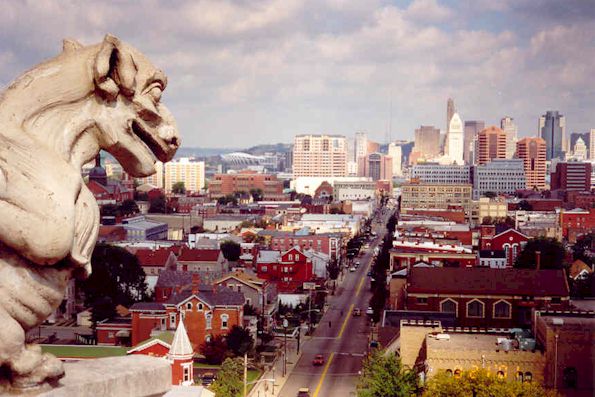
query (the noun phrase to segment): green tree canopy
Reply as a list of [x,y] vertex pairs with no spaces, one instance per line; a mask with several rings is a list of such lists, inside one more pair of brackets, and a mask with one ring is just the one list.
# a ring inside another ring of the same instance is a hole
[[237,261],[241,255],[241,248],[240,244],[230,240],[226,240],[221,243],[220,247],[223,254],[225,258],[229,261]]
[[135,214],[139,212],[139,209],[137,203],[133,200],[128,199],[128,200],[123,201],[121,205],[120,206],[120,210],[122,214],[126,215],[130,215]]
[[359,379],[357,387],[357,393],[358,397],[409,397],[415,394],[418,388],[418,379],[415,373],[402,365],[400,358],[393,353],[386,354],[381,350],[373,350],[372,354],[364,361],[362,372]]
[[424,397],[467,397],[471,396],[480,397],[507,397],[512,396],[535,397],[541,397],[556,396],[555,392],[546,391],[536,383],[530,382],[508,381],[500,378],[483,370],[478,371],[463,371],[461,375],[456,377],[449,373],[442,371],[429,379],[423,394]]
[[236,397],[240,396],[243,390],[243,365],[240,359],[227,358],[223,363],[215,381],[211,386],[211,390],[215,393],[216,397]]
[[166,201],[165,196],[161,195],[149,201],[149,208],[148,212],[151,213],[166,213],[167,205]]
[[175,182],[172,186],[172,192],[176,194],[185,194],[186,192],[185,183],[182,181],[177,181],[179,182]]
[[564,267],[565,257],[565,248],[560,242],[553,238],[538,238],[529,240],[524,248],[518,256],[514,267],[528,269],[536,269],[536,252],[540,251],[540,265],[541,269],[560,269]]
[[256,189],[250,189],[250,194],[252,197],[253,201],[257,202],[258,201],[262,201],[263,199],[264,198],[262,189],[258,188]]
[[217,365],[221,364],[225,358],[229,357],[228,347],[226,342],[223,336],[220,335],[213,337],[208,341],[205,341],[200,347],[201,352],[208,364]]
[[241,356],[251,351],[254,345],[254,340],[248,329],[234,325],[228,334],[226,339],[228,347],[236,356]]

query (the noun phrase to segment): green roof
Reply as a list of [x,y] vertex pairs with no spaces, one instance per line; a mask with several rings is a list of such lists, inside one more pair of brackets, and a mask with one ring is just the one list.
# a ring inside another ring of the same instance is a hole
[[98,346],[94,345],[41,345],[42,351],[52,354],[59,358],[96,358],[118,356],[126,356],[128,348],[124,347]]
[[169,345],[171,345],[172,341],[173,341],[174,333],[169,331],[165,331],[155,336],[145,340],[139,343],[131,348],[132,349],[145,344],[151,341],[155,340],[159,340],[168,344]]

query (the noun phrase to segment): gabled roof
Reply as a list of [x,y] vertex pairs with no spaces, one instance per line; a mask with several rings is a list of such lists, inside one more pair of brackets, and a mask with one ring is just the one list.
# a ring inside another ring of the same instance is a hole
[[506,230],[500,231],[497,230],[498,234],[491,238],[494,239],[505,234],[509,232],[512,232],[517,234],[527,239],[529,239],[529,237],[521,232],[513,228],[507,228]]
[[456,294],[497,295],[540,296],[568,296],[569,293],[564,270],[560,270],[506,269],[476,268],[413,268],[410,273],[407,291],[411,293]]
[[178,257],[178,261],[199,262],[216,262],[218,259],[221,251],[218,249],[201,249],[183,248],[180,253]]
[[158,344],[164,347],[169,350],[171,348],[171,344],[174,336],[171,332],[164,332],[156,336],[148,339],[139,343],[126,352],[131,355],[131,353],[143,350],[152,346]]
[[281,253],[281,256],[283,256],[292,251],[296,251],[301,254],[305,254],[304,253],[300,248],[298,245],[296,245]]
[[174,287],[188,285],[192,284],[192,272],[181,271],[175,270],[164,270],[158,275],[158,279],[155,286],[158,287]]
[[135,256],[137,257],[139,262],[141,266],[147,266],[156,267],[154,266],[164,267],[170,256],[173,252],[173,250],[166,248],[152,249],[142,248],[137,250],[136,251]]
[[219,284],[226,280],[233,278],[233,279],[238,281],[252,288],[261,289],[266,280],[248,274],[244,272],[238,271],[239,272],[229,273],[223,276],[214,282],[214,284]]
[[178,322],[178,326],[175,332],[168,355],[168,358],[173,359],[187,358],[191,358],[194,352],[184,325],[184,321],[182,320]]
[[278,262],[281,258],[281,254],[279,251],[269,250],[262,250],[258,252],[257,261],[257,263],[273,263]]
[[574,279],[576,279],[580,274],[584,272],[589,273],[593,273],[593,269],[587,265],[584,261],[577,259],[571,265],[569,269],[570,276]]
[[193,293],[191,287],[187,288],[180,292],[172,295],[166,304],[178,306],[186,302],[194,297],[211,307],[218,306],[242,306],[245,302],[245,298],[242,292],[233,291],[229,288],[221,286],[211,286],[201,285],[197,294]]
[[137,302],[132,305],[129,310],[132,311],[165,311],[165,307],[163,304],[155,302]]

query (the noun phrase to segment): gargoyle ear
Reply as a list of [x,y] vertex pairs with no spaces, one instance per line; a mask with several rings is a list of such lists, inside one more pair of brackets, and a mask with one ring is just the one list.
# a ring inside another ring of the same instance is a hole
[[73,39],[68,39],[68,38],[63,40],[63,52],[73,52],[83,47],[79,42]]
[[118,38],[108,34],[106,35],[95,60],[94,69],[94,79],[97,89],[102,96],[109,100],[114,100],[120,92],[127,97],[133,96],[135,91],[135,80],[137,69],[130,51],[122,44]]

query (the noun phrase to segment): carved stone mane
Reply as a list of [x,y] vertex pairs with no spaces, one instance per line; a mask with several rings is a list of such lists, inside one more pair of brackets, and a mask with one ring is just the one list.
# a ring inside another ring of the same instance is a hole
[[137,50],[108,34],[102,43],[85,47],[71,40],[64,41],[64,50],[60,55],[41,64],[22,75],[0,96],[0,363],[14,388],[29,388],[63,376],[62,364],[55,357],[41,353],[38,345],[25,345],[25,332],[41,323],[61,303],[67,283],[73,275],[84,276],[90,272],[90,257],[95,244],[99,223],[97,204],[81,178],[80,169],[103,149],[113,155],[132,176],[146,176],[155,172],[155,160],[170,161],[180,143],[175,121],[160,99],[166,84],[165,74],[157,69]]

